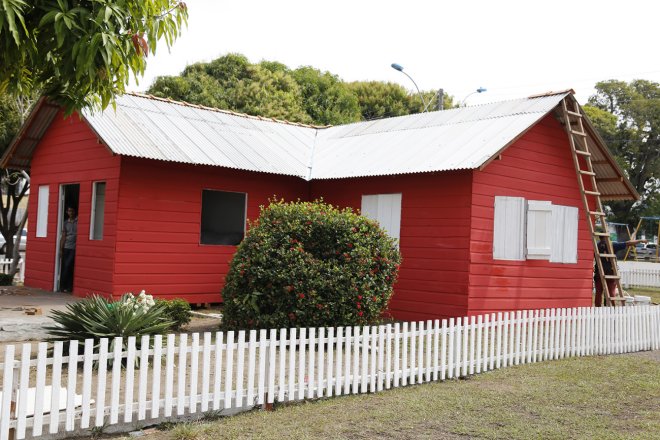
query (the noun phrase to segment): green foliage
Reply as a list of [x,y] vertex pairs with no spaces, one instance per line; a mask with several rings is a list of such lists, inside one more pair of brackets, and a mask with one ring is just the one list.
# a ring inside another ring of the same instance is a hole
[[242,328],[268,328],[370,324],[378,321],[386,309],[392,294],[392,286],[396,279],[401,258],[395,240],[391,238],[372,220],[354,213],[349,209],[340,210],[321,201],[285,203],[280,201],[263,208],[257,221],[251,224],[247,236],[239,246],[230,266],[223,292],[224,306],[224,326],[229,329]]
[[[256,64],[250,63],[245,56],[238,54],[229,54],[207,63],[198,63],[188,66],[180,76],[158,77],[148,92],[157,96],[255,115],[321,125],[336,125],[370,119],[419,113],[424,109],[418,94],[411,94],[403,87],[396,84],[376,82],[346,83],[329,72],[324,72],[307,65],[293,70],[276,61],[262,61]],[[424,96],[427,101],[434,97],[435,91],[426,91]],[[451,107],[451,96],[445,99],[445,108]]]
[[158,304],[162,303],[164,307],[164,317],[173,323],[171,330],[174,331],[178,331],[192,320],[190,315],[191,307],[187,300],[176,298],[171,300],[156,300],[157,305]]
[[624,169],[633,185],[642,197],[641,204],[625,201],[609,203],[617,222],[633,223],[639,215],[660,215],[660,139],[660,83],[644,80],[634,80],[629,83],[615,80],[608,80],[596,84],[596,94],[589,98],[590,107],[586,107],[587,113],[619,163]]
[[169,47],[179,35],[182,25],[186,22],[188,13],[185,3],[174,0],[126,0],[119,2],[103,0],[30,0],[3,0],[0,4],[0,51],[3,57],[0,66],[0,92],[6,89],[13,95],[24,96],[38,90],[51,99],[63,105],[70,111],[84,107],[105,108],[117,94],[124,92],[132,74],[136,77],[144,73],[148,52],[155,53],[157,42],[162,37]]
[[304,110],[316,124],[335,125],[360,120],[360,109],[357,97],[352,93],[347,84],[343,82],[335,75],[308,66],[296,69],[291,73],[301,89]]
[[78,340],[123,337],[125,345],[128,337],[135,336],[139,345],[141,335],[161,334],[170,330],[174,324],[165,316],[165,306],[161,304],[156,304],[147,309],[140,307],[134,308],[131,303],[124,302],[125,297],[118,301],[112,302],[98,295],[93,295],[80,301],[68,304],[66,310],[54,310],[51,316],[57,325],[51,326],[46,328],[49,334],[56,340]]
[[6,94],[0,94],[0,153],[4,151],[9,145],[18,131],[20,127],[22,119],[20,113],[16,107],[14,98]]

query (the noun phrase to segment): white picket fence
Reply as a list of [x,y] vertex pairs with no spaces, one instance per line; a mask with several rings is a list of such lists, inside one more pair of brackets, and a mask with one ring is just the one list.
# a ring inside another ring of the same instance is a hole
[[653,269],[633,269],[631,270],[624,270],[620,271],[623,288],[631,287],[660,287],[660,269],[657,270]]
[[498,313],[446,320],[390,324],[381,326],[267,330],[141,337],[139,349],[135,338],[94,341],[39,343],[34,358],[31,345],[7,346],[0,369],[2,380],[0,403],[0,440],[48,435],[66,435],[72,431],[123,424],[130,427],[179,416],[282,402],[347,394],[370,393],[406,385],[461,377],[514,365],[578,356],[633,352],[660,348],[660,306],[554,309]]
[[[25,276],[25,260],[23,257],[19,262],[18,266],[18,270],[13,280],[20,282],[24,282]],[[6,274],[9,273],[10,267],[11,267],[12,259],[0,259],[0,273]]]

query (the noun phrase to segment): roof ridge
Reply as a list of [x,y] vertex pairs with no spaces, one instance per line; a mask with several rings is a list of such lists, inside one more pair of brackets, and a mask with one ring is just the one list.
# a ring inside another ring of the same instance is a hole
[[175,100],[170,98],[164,98],[149,94],[139,92],[129,91],[124,94],[128,95],[173,104],[175,104],[187,107],[216,112],[263,121],[274,122],[289,125],[317,129],[321,129],[331,127],[331,125],[318,125],[301,123],[269,117],[255,115],[211,107],[198,104],[194,104],[184,101]]

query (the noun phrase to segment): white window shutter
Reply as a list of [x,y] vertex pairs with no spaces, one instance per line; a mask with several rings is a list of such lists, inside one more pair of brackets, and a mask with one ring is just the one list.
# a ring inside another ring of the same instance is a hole
[[535,201],[529,200],[527,204],[527,259],[535,259],[550,260],[552,244],[552,203],[547,201]]
[[392,238],[399,239],[400,235],[401,209],[402,194],[397,194],[363,195],[362,199],[361,214],[369,218],[378,221],[380,225]]
[[46,237],[47,235],[48,216],[49,194],[49,185],[40,185],[38,192],[37,220],[36,231],[36,237]]
[[524,252],[525,248],[525,199],[518,197],[511,197],[495,196],[494,217],[493,258],[507,260],[524,260],[525,256]]
[[364,216],[377,221],[378,213],[378,195],[363,195],[362,197],[361,210],[361,214]]
[[569,206],[553,205],[552,210],[552,228],[553,232],[552,251],[550,261],[558,263],[577,263],[578,222],[578,208]]

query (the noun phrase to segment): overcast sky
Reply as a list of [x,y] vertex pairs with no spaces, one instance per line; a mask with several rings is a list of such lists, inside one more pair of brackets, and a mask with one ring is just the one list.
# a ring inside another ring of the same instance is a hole
[[593,91],[594,82],[609,79],[627,80],[642,78],[660,82],[660,0],[585,0],[523,1],[509,0],[491,1],[463,0],[441,1],[402,0],[394,1],[340,0],[322,1],[270,0],[256,1],[186,0],[190,15],[188,27],[170,51],[162,43],[156,56],[149,58],[145,77],[130,89],[144,91],[158,75],[177,75],[187,64],[211,60],[230,52],[243,53],[254,63],[264,59],[281,62],[292,68],[308,65],[337,74],[344,80],[379,80],[396,82],[411,90],[415,87],[406,76],[390,67],[393,62],[399,63],[415,80],[421,89],[443,88],[459,101],[478,88],[486,87],[487,93],[470,95],[466,103],[472,104],[518,98],[552,90],[574,89],[580,102],[584,103]]

